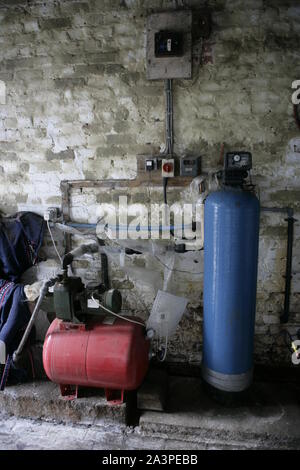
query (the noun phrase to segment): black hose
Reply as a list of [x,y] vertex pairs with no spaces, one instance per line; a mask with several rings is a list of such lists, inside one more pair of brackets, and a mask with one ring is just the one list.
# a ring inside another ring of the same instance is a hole
[[94,243],[92,244],[85,244],[81,245],[77,248],[74,249],[70,252],[64,255],[62,262],[62,267],[64,271],[66,271],[68,267],[72,262],[75,257],[84,255],[85,254],[90,253],[94,253],[98,251],[98,244]]
[[163,179],[163,189],[164,199],[164,203],[167,204],[167,189],[168,179],[169,178],[165,177]]

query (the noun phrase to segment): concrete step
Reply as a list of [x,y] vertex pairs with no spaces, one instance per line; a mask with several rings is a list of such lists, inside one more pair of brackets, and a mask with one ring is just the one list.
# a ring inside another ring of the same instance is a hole
[[176,377],[169,377],[169,396],[167,412],[143,411],[140,420],[140,430],[146,435],[163,438],[172,435],[183,441],[197,443],[213,448],[251,448],[262,449],[266,448],[291,449],[300,449],[300,433],[299,429],[300,417],[300,384],[283,384],[255,382],[245,397],[229,406],[217,403],[205,392],[200,378]]
[[18,420],[19,418],[41,422],[51,422],[55,425],[59,424],[84,428],[99,429],[100,434],[109,431],[111,438],[114,432],[120,433],[116,449],[124,447],[123,438],[127,433],[132,434],[132,445],[142,448],[148,448],[189,449],[300,449],[300,384],[290,383],[255,382],[247,395],[238,401],[227,406],[216,402],[205,392],[200,378],[170,376],[169,382],[166,411],[142,411],[139,424],[134,428],[126,426],[136,403],[132,397],[126,405],[111,406],[107,402],[102,389],[82,389],[80,397],[72,401],[61,398],[58,386],[48,381],[37,381],[15,386],[8,386],[0,395],[0,410]]
[[82,389],[82,394],[76,400],[67,400],[60,395],[59,387],[50,381],[40,380],[14,386],[7,386],[3,392],[0,392],[0,406],[1,412],[18,417],[23,418],[39,419],[61,423],[78,423],[87,425],[94,424],[116,423],[124,425],[128,422],[128,415],[131,403],[111,406],[105,398],[104,391],[100,389]]

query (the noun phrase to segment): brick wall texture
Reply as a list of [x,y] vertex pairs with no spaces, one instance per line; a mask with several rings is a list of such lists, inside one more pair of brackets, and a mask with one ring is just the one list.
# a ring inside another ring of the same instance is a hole
[[[212,35],[202,45],[203,55],[201,64],[195,71],[193,81],[174,81],[175,150],[178,155],[188,152],[201,153],[204,172],[217,168],[222,142],[227,150],[242,149],[252,151],[254,164],[253,179],[258,188],[262,206],[294,207],[296,219],[300,206],[300,133],[294,121],[291,99],[293,81],[300,78],[300,8],[298,0],[252,0],[246,3],[239,0],[176,1],[166,0],[57,0],[37,1],[0,0],[0,78],[6,85],[6,104],[0,104],[0,209],[7,214],[21,209],[42,212],[47,206],[59,206],[61,202],[60,181],[64,179],[79,179],[134,178],[136,174],[136,155],[144,153],[158,152],[164,142],[164,85],[162,81],[147,82],[145,70],[145,21],[149,13],[160,10],[172,10],[179,7],[201,8],[205,4],[212,12]],[[255,345],[256,361],[292,363],[280,336],[279,317],[283,307],[286,246],[286,223],[283,215],[262,213],[261,222],[258,294]],[[193,273],[174,273],[170,282],[170,290],[190,298],[189,308],[170,344],[168,360],[199,362],[201,355],[202,309],[202,285],[203,253],[176,256],[176,269]],[[145,318],[163,278],[163,267],[149,256],[132,257],[127,263],[127,270],[122,270],[117,255],[110,267],[113,285],[122,289],[126,306]],[[78,222],[95,222],[97,203],[114,201],[120,193],[88,188],[71,192],[72,218]],[[300,321],[300,224],[295,224],[291,309],[289,330],[294,333]],[[74,265],[86,280],[98,280],[100,261],[81,259]],[[128,193],[133,202],[147,202],[149,197],[149,191],[135,189]],[[179,190],[170,190],[170,197],[176,199]],[[159,200],[161,193],[153,192],[153,198]]]

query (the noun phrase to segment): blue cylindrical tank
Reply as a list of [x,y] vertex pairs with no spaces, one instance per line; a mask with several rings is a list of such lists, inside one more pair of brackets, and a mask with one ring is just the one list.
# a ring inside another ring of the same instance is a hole
[[259,201],[252,193],[238,189],[230,188],[211,193],[207,198],[205,203],[204,226],[204,307],[202,376],[205,381],[217,389],[229,392],[239,392],[245,390],[250,384],[252,380],[254,336],[256,301],[259,228]]

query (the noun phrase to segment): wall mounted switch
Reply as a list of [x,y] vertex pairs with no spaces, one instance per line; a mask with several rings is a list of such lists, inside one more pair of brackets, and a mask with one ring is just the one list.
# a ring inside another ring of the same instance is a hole
[[163,159],[162,162],[162,177],[168,177],[166,178],[174,177],[175,167],[175,163],[174,159]]
[[155,158],[147,158],[145,161],[145,171],[149,172],[157,170],[157,159]]

